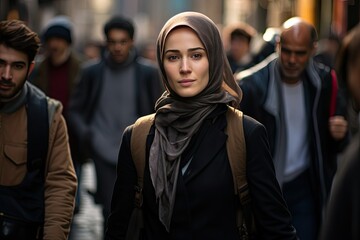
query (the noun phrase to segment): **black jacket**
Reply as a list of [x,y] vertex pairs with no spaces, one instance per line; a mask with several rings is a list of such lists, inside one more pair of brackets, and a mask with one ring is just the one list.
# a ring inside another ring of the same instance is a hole
[[[70,99],[69,110],[68,125],[73,131],[76,139],[80,142],[81,154],[84,154],[83,158],[87,157],[85,152],[87,147],[86,140],[89,138],[88,133],[88,128],[93,118],[94,111],[97,107],[97,105],[103,85],[103,77],[106,66],[105,59],[97,62],[84,65],[80,74],[78,82]],[[163,89],[161,85],[160,76],[156,67],[143,58],[139,57],[135,59],[135,87],[136,111],[139,117],[154,112],[155,101],[160,97]]]
[[360,134],[354,137],[341,158],[339,169],[335,176],[334,182],[322,228],[322,233],[320,240],[346,239],[351,240],[355,240],[360,239],[360,173]]
[[[150,178],[148,161],[145,167],[143,196],[144,200],[145,235],[143,239],[182,239],[186,240],[197,239],[239,239],[236,226],[236,207],[238,203],[238,198],[234,193],[233,179],[226,149],[226,142],[227,136],[224,132],[226,125],[226,118],[225,113],[227,108],[222,108],[220,112],[207,118],[182,155],[183,160],[193,156],[192,160],[184,175],[179,174],[174,210],[169,234],[165,229],[158,217],[158,208],[155,197],[154,189]],[[252,209],[254,213],[259,239],[296,239],[295,229],[290,225],[291,217],[283,200],[281,191],[275,176],[265,128],[252,118],[245,116],[243,122],[246,143],[247,163],[247,176],[252,202]],[[126,232],[130,215],[134,206],[134,187],[137,182],[136,170],[131,156],[130,143],[132,127],[130,126],[124,133],[118,161],[117,175],[112,202],[112,212],[108,220],[106,239],[124,239]],[[147,139],[147,156],[154,137],[154,130],[152,127]]]

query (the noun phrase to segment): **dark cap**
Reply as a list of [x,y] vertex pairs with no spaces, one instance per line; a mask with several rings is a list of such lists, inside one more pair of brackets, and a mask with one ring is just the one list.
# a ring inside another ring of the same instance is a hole
[[58,16],[50,20],[45,29],[42,37],[44,42],[45,41],[52,37],[56,37],[61,38],[65,40],[70,44],[72,43],[72,24],[68,17],[64,16]]

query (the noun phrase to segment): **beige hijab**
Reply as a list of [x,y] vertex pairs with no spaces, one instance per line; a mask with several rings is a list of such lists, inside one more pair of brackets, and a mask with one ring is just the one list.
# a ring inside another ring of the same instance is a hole
[[[164,225],[167,231],[170,231],[170,226],[175,198],[177,181],[181,156],[188,145],[192,137],[202,125],[204,119],[216,108],[217,104],[222,103],[228,104],[237,107],[241,99],[242,93],[233,76],[226,57],[220,34],[214,22],[205,15],[195,12],[185,12],[174,16],[165,24],[160,33],[157,40],[157,59],[162,75],[163,82],[167,90],[158,100],[155,107],[156,111],[155,120],[155,133],[154,140],[151,146],[149,160],[150,174],[159,206],[159,216],[160,220]],[[187,27],[191,29],[196,33],[203,44],[206,50],[209,62],[209,82],[207,87],[200,93],[194,97],[184,98],[180,96],[173,91],[170,86],[164,69],[163,60],[165,44],[168,36],[171,31],[179,27]]]

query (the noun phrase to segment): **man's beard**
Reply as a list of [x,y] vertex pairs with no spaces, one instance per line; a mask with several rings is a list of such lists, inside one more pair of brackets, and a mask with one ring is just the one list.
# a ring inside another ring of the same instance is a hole
[[12,87],[12,94],[11,94],[7,96],[0,96],[0,101],[1,103],[5,103],[9,102],[18,96],[21,91],[20,91],[24,84],[25,84],[25,80],[24,83],[21,85],[17,85],[10,81],[2,79],[0,79],[0,84],[3,85]]

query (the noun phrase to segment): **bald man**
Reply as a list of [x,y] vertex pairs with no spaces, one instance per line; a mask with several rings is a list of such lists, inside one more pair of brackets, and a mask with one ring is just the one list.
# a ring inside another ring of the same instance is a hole
[[293,217],[293,223],[300,239],[310,240],[317,239],[323,208],[326,202],[336,168],[336,162],[337,154],[344,148],[348,141],[347,121],[345,119],[345,102],[343,96],[338,92],[336,76],[332,69],[314,62],[312,58],[316,48],[317,34],[316,29],[309,23],[298,17],[294,17],[284,22],[277,47],[276,57],[270,61],[239,80],[239,84],[243,91],[243,99],[240,106],[241,110],[264,124],[268,132],[270,146],[272,151],[277,178],[281,186],[290,211]]

